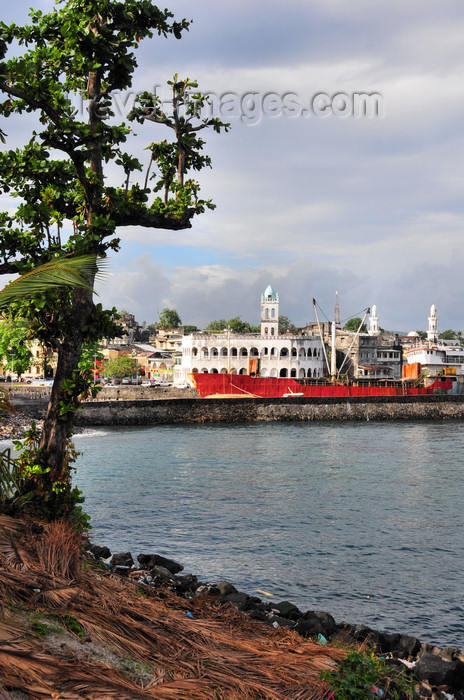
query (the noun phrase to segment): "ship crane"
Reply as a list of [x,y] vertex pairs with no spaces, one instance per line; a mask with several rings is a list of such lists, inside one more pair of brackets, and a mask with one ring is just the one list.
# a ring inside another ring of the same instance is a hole
[[316,300],[313,297],[313,305],[314,309],[323,351],[328,371],[333,381],[335,381],[339,376],[355,342],[360,333],[366,318],[370,312],[369,306],[365,311],[364,315],[354,336],[350,346],[345,356],[345,358],[338,372],[336,366],[336,327],[337,325],[335,320],[331,322],[331,362],[329,363],[318,313]]

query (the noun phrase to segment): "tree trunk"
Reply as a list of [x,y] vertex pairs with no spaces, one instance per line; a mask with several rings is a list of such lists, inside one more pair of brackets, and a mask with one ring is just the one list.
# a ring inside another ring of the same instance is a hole
[[59,481],[70,485],[70,474],[67,456],[67,441],[72,433],[74,414],[73,410],[62,413],[62,402],[72,408],[78,408],[80,391],[78,386],[71,390],[65,390],[64,385],[65,380],[72,381],[74,372],[78,369],[84,336],[83,327],[88,324],[93,306],[91,291],[86,289],[75,289],[73,293],[73,300],[72,315],[67,324],[67,330],[58,353],[58,362],[50,399],[44,422],[40,444],[43,466],[50,468],[46,481],[52,486],[54,482]]

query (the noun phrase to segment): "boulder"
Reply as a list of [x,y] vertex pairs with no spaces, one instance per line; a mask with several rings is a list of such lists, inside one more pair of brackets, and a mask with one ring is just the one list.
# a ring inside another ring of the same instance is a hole
[[233,594],[238,592],[237,590],[230,582],[226,581],[223,581],[217,584],[216,583],[216,587],[219,591],[222,596]]
[[459,661],[448,661],[430,652],[426,652],[421,656],[414,669],[414,672],[418,679],[427,681],[431,685],[437,685],[435,686],[446,685],[452,687],[461,688],[464,680],[464,663]]
[[150,571],[151,576],[156,580],[160,581],[169,582],[174,581],[174,577],[172,573],[165,567],[161,566],[154,566]]
[[302,616],[302,620],[318,622],[323,628],[322,634],[327,637],[331,636],[337,632],[338,628],[334,618],[328,613],[323,611],[306,611]]
[[395,649],[393,651],[401,658],[411,659],[416,657],[421,647],[421,642],[417,638],[410,636],[401,634]]
[[243,592],[237,592],[226,595],[222,597],[222,602],[227,603],[229,602],[234,604],[239,610],[246,610],[248,606],[250,600],[250,596]]
[[275,610],[279,616],[294,621],[298,620],[303,614],[296,606],[288,601],[283,601],[277,604],[271,603],[272,610]]
[[111,552],[107,546],[90,545],[87,550],[92,553],[95,559],[107,559],[111,556]]
[[130,552],[125,553],[121,553],[113,554],[110,564],[114,567],[126,567],[130,568],[135,565],[132,556]]
[[176,577],[173,583],[176,592],[180,595],[188,593],[192,593],[196,591],[199,586],[198,580],[196,576],[192,574],[187,574],[183,576]]
[[156,566],[161,566],[169,570],[171,574],[177,574],[185,568],[181,564],[157,554],[140,554],[136,557],[142,569],[151,569]]

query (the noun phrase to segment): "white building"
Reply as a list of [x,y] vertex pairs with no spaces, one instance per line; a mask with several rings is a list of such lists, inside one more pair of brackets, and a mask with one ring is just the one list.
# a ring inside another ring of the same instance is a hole
[[262,377],[322,378],[324,364],[321,338],[302,335],[279,335],[279,297],[269,285],[261,297],[261,333],[251,334],[234,334],[226,331],[214,334],[200,333],[184,336],[182,346],[182,364],[176,371],[175,383],[188,381],[188,374],[196,372],[243,374],[258,373]]

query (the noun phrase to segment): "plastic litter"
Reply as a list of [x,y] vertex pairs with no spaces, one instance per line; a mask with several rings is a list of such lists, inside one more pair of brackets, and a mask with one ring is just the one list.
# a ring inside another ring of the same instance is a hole
[[192,619],[194,619],[194,617],[192,613],[191,612],[187,612],[186,615],[188,617]]
[[385,691],[382,690],[382,689],[375,687],[377,686],[372,686],[371,690],[372,690],[373,693],[379,697],[383,697],[385,695]]
[[319,632],[317,639],[318,637],[318,640],[321,644],[326,645],[327,643],[327,639],[320,633]]
[[272,597],[274,594],[267,592],[261,589],[256,589],[256,592],[258,592],[262,594],[267,596]]

